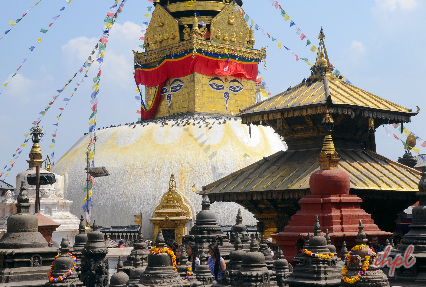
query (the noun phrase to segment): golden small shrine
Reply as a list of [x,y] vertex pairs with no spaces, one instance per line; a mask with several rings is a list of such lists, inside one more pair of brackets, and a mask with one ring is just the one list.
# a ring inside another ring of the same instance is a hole
[[156,208],[154,212],[155,213],[155,217],[149,219],[154,225],[154,234],[157,234],[161,230],[165,239],[167,240],[174,239],[181,245],[183,236],[187,233],[186,226],[187,223],[192,220],[192,215],[190,207],[185,201],[183,195],[176,190],[176,184],[173,173],[170,178],[169,186],[169,190],[162,196],[160,204]]

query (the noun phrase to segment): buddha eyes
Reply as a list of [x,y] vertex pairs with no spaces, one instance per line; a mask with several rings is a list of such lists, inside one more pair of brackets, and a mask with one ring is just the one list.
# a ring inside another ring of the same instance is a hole
[[224,90],[224,85],[213,82],[208,85],[215,90],[221,91],[219,90]]
[[243,87],[242,87],[238,85],[230,85],[228,89],[229,89],[230,92],[237,93],[243,90]]
[[178,83],[178,84],[171,86],[171,92],[174,93],[178,92],[179,91],[183,88],[184,85],[182,83]]
[[[181,80],[176,80],[174,81],[173,81],[171,86],[170,89],[170,93],[175,93],[181,90],[184,86],[183,82],[179,81]],[[164,95],[168,93],[168,87],[166,86],[167,87],[163,87],[161,91],[161,95]],[[173,85],[173,83],[175,83],[178,82],[177,84]]]

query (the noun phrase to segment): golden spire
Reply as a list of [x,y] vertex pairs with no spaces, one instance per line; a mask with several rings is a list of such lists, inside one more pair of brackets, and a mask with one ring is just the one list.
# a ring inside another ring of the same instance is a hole
[[52,170],[51,169],[51,164],[49,156],[47,155],[45,162],[45,167],[44,169],[48,171]]
[[323,119],[323,123],[325,127],[327,133],[324,139],[323,146],[322,150],[320,154],[320,158],[318,160],[320,163],[320,169],[322,170],[337,169],[340,158],[337,157],[337,153],[335,149],[333,140],[331,135],[332,127],[334,123],[332,118],[328,112]]
[[333,68],[329,60],[324,41],[325,37],[322,26],[318,38],[320,41],[318,47],[318,49],[316,61],[315,65],[312,66],[311,69],[313,71],[313,75],[310,77],[317,80],[321,79],[326,75],[331,75]]
[[44,160],[42,160],[42,153],[39,144],[40,140],[43,135],[43,132],[37,123],[37,127],[33,130],[32,135],[33,146],[32,147],[29,156],[30,160],[26,160],[29,164],[29,168],[34,168],[32,167],[40,166],[41,167]]

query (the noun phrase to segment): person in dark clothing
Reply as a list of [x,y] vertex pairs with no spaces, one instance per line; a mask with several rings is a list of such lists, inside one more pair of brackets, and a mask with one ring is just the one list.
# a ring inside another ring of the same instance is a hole
[[380,244],[379,243],[379,239],[377,235],[372,235],[370,239],[371,240],[370,244],[370,248],[372,248],[375,253],[376,251],[376,253],[384,251],[384,246]]

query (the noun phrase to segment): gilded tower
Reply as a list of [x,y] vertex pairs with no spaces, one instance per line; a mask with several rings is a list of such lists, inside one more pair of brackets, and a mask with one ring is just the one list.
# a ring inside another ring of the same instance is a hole
[[135,78],[137,85],[145,85],[145,102],[142,106],[141,118],[145,119],[189,112],[198,112],[235,115],[242,109],[254,104],[256,91],[255,82],[258,72],[258,65],[266,56],[266,49],[257,50],[253,48],[255,42],[253,29],[248,26],[244,19],[243,11],[238,4],[242,5],[242,1],[216,1],[196,0],[192,1],[171,0],[167,1],[154,1],[155,9],[145,35],[145,52],[134,52],[135,62]]

